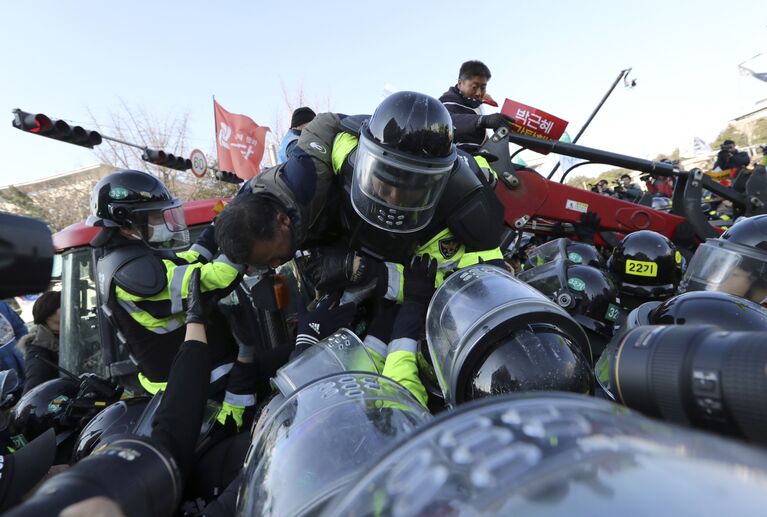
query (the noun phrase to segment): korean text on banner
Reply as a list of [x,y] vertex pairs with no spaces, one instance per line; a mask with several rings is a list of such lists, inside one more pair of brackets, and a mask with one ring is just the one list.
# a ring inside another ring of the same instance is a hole
[[[558,140],[564,132],[569,122],[541,110],[506,98],[501,112],[510,117],[514,118],[515,122],[512,125],[512,130],[517,133],[521,134],[549,140]],[[548,154],[549,151],[544,149],[531,149],[542,154]]]
[[214,100],[214,108],[216,128],[216,136],[219,170],[233,172],[240,178],[247,180],[257,175],[260,171],[260,164],[264,153],[266,134],[270,129],[264,126],[260,126],[247,116],[229,113]]

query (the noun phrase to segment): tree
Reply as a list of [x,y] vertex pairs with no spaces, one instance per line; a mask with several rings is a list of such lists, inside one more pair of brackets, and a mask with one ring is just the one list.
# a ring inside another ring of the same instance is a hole
[[[188,123],[189,115],[186,113],[161,119],[142,108],[131,108],[121,99],[119,109],[110,113],[110,125],[101,125],[91,113],[92,122],[102,134],[153,149],[163,150],[174,155],[187,157],[191,150],[188,145]],[[218,181],[210,174],[199,180],[189,171],[179,171],[151,164],[141,159],[143,150],[104,139],[103,145],[94,148],[94,152],[101,162],[119,169],[135,169],[145,171],[156,176],[178,197],[185,200],[204,199],[216,197],[231,197],[237,191],[237,186],[229,183]],[[210,157],[207,162],[212,162]]]
[[632,171],[622,168],[618,168],[605,171],[595,177],[580,176],[576,176],[567,180],[566,184],[584,189],[584,183],[587,185],[591,185],[595,184],[601,180],[607,180],[610,185],[613,186],[623,174],[631,174]]
[[307,106],[311,108],[317,113],[331,111],[332,102],[332,98],[329,92],[321,99],[317,98],[309,99],[305,91],[303,83],[299,83],[295,91],[291,93],[284,83],[280,83],[284,107],[279,107],[276,112],[274,121],[270,127],[274,130],[270,132],[269,145],[279,147],[283,137],[289,128],[289,121],[293,111],[298,107]]
[[711,143],[713,149],[718,149],[725,140],[733,140],[736,146],[744,146],[748,145],[748,136],[730,124],[716,137],[716,139]]
[[51,178],[41,182],[26,184],[20,187],[12,186],[0,190],[0,198],[10,205],[9,210],[41,219],[49,225],[52,231],[58,231],[69,225],[83,220],[89,215],[90,207],[90,195],[93,187],[100,178],[114,170],[112,167],[98,166]]
[[763,145],[767,144],[767,116],[758,120],[754,125],[752,131],[752,142],[755,144],[761,144]]
[[576,176],[568,177],[565,184],[572,186],[585,189],[589,189],[590,185],[594,185],[598,180],[593,177],[581,175]]
[[48,221],[46,210],[40,206],[26,193],[20,190],[15,185],[10,185],[9,187],[1,191],[0,192],[0,198],[18,208],[19,213]]

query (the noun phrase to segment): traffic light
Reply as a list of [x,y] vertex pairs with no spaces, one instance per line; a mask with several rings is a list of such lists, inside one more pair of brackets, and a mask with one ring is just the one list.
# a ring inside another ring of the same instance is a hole
[[191,169],[192,165],[191,160],[183,157],[176,157],[175,155],[167,153],[161,150],[157,150],[146,148],[142,155],[142,160],[146,161],[155,165],[170,168],[181,171]]
[[102,137],[98,132],[85,129],[79,126],[73,126],[62,120],[53,119],[43,114],[37,114],[25,112],[19,109],[14,109],[14,115],[13,126],[20,130],[33,133],[65,142],[85,147],[92,148],[102,143]]
[[215,174],[216,179],[226,182],[236,184],[242,183],[243,179],[238,177],[234,173],[225,171],[216,171]]

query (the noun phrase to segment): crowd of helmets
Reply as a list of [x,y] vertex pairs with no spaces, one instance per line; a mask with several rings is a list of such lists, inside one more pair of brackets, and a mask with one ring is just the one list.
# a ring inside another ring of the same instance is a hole
[[[581,509],[605,508],[631,514],[634,507],[660,512],[705,515],[733,509],[739,515],[759,514],[767,478],[767,409],[767,349],[763,345],[767,320],[767,214],[741,220],[719,238],[702,243],[688,261],[668,238],[650,230],[627,234],[609,254],[588,243],[562,238],[541,242],[523,233],[507,249],[508,269],[480,263],[450,275],[429,303],[423,354],[434,373],[428,392],[448,409],[433,415],[401,385],[380,373],[357,335],[342,328],[284,365],[272,380],[276,395],[259,411],[237,488],[238,514],[303,515],[546,515]],[[87,454],[104,430],[104,421],[125,422],[132,404],[121,402],[118,410],[101,412],[82,432],[75,454]],[[157,502],[157,515],[169,508]]]
[[[528,235],[520,235],[505,255],[517,274],[483,263],[452,274],[431,298],[426,325],[426,358],[435,372],[428,392],[450,408],[432,417],[398,384],[378,374],[355,334],[343,329],[280,370],[274,382],[280,393],[263,411],[247,459],[239,509],[247,514],[300,515],[548,515],[606,509],[631,514],[711,514],[729,510],[741,515],[759,515],[766,476],[767,413],[765,409],[767,352],[763,341],[767,324],[767,215],[743,220],[720,237],[702,243],[688,261],[668,238],[650,230],[627,234],[608,255],[593,245],[561,238],[538,244]],[[340,367],[351,371],[315,379]]]

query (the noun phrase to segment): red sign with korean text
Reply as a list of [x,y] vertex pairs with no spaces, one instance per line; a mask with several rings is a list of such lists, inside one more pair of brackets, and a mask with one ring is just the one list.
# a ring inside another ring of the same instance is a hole
[[250,179],[260,173],[260,164],[264,153],[266,134],[270,129],[264,126],[260,126],[247,116],[230,113],[224,109],[214,100],[218,162],[218,166],[221,171],[233,172],[244,180]]
[[[536,108],[506,98],[501,112],[506,115],[515,119],[515,123],[512,126],[512,131],[521,134],[549,140],[559,140],[568,125],[569,122]],[[542,149],[532,149],[535,151],[547,155],[549,151]]]

